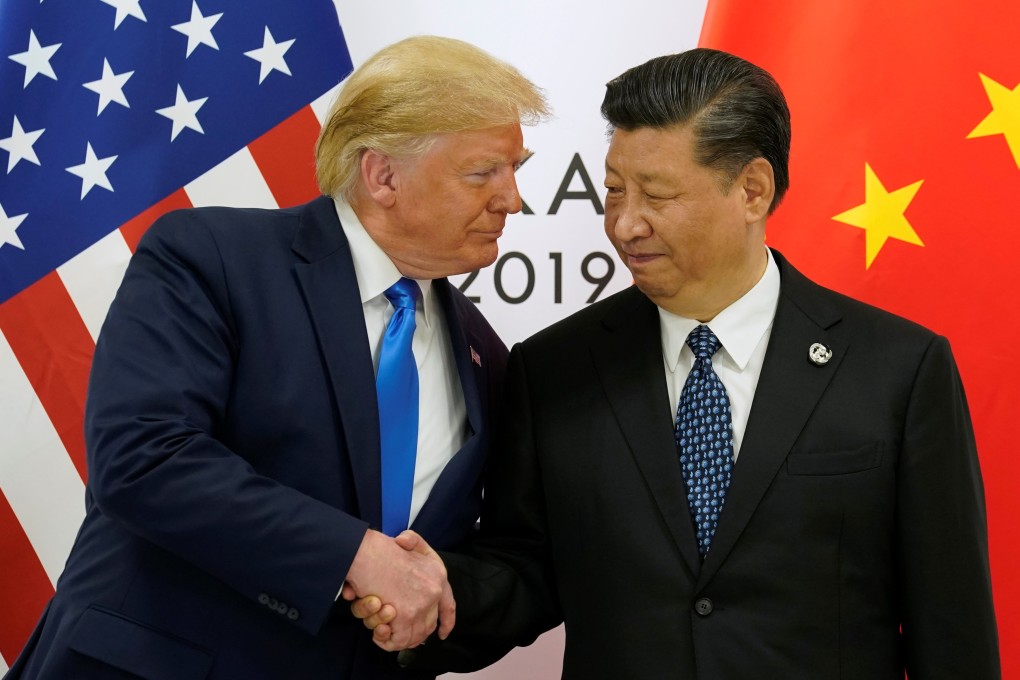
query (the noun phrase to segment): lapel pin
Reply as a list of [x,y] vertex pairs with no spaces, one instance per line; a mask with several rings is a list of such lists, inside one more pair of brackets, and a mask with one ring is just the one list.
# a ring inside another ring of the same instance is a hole
[[825,345],[817,342],[811,345],[808,352],[808,357],[811,362],[818,366],[822,366],[828,363],[831,359],[833,355],[832,350]]
[[480,356],[476,350],[471,346],[469,344],[469,347],[471,362],[475,364],[481,368],[481,363]]

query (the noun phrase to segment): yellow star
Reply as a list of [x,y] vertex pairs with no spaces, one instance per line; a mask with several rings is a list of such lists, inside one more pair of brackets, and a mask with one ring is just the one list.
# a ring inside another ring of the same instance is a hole
[[890,237],[920,246],[924,245],[904,215],[906,209],[915,196],[923,181],[921,180],[892,192],[887,191],[870,166],[865,163],[865,203],[833,217],[832,219],[866,230],[866,269],[870,267],[876,256]]
[[967,135],[967,139],[998,134],[1003,134],[1017,164],[1020,169],[1020,84],[1011,90],[983,74],[979,74],[992,107],[992,111]]

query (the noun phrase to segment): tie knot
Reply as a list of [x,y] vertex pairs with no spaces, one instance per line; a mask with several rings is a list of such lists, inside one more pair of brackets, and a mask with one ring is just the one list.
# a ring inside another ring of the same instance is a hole
[[721,344],[716,336],[707,325],[702,324],[693,329],[687,339],[687,343],[691,348],[694,354],[697,359],[710,359],[716,352],[720,348]]
[[417,281],[403,277],[384,292],[385,296],[395,308],[402,308],[414,310],[416,306],[416,301],[420,297],[421,291]]

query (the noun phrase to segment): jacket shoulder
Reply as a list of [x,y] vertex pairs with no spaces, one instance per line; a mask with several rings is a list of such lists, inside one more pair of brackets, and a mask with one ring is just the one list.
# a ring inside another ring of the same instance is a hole
[[781,281],[780,295],[781,303],[792,305],[823,328],[831,328],[834,332],[853,333],[856,337],[872,339],[877,342],[900,341],[928,344],[938,334],[915,321],[821,285],[806,277],[781,256],[777,254],[777,263],[780,269]]
[[633,285],[572,314],[536,333],[521,343],[526,347],[555,345],[562,344],[573,345],[597,332],[615,329],[626,324],[644,322],[648,315],[657,315],[656,306]]
[[299,208],[273,209],[219,207],[201,207],[175,210],[159,217],[146,232],[139,243],[140,249],[159,243],[186,246],[190,241],[212,239],[218,243],[258,239],[273,235],[279,237],[283,231],[292,237],[300,216]]

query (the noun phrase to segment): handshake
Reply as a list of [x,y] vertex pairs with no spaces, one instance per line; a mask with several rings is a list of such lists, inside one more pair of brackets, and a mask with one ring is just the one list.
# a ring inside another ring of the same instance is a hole
[[438,628],[439,637],[444,640],[453,629],[455,621],[455,602],[442,559],[417,533],[408,530],[393,538],[369,529],[356,555],[340,595],[352,604],[351,610],[373,633],[374,643],[386,651],[397,651],[420,645]]

